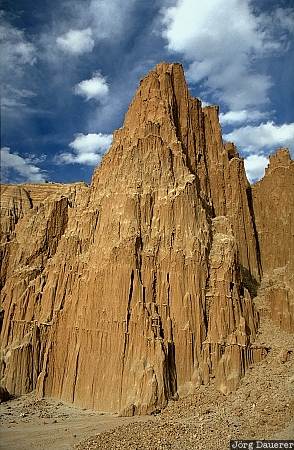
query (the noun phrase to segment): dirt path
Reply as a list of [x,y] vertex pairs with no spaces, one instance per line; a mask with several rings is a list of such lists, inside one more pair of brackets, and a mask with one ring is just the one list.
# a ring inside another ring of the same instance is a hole
[[0,405],[0,449],[3,450],[44,450],[66,450],[73,449],[75,444],[82,440],[86,439],[101,432],[110,430],[118,426],[130,423],[132,421],[142,421],[147,420],[143,417],[129,418],[117,417],[116,415],[104,414],[89,410],[85,410],[69,405],[57,401],[45,399],[41,400],[36,400],[33,394],[28,394],[1,404]]

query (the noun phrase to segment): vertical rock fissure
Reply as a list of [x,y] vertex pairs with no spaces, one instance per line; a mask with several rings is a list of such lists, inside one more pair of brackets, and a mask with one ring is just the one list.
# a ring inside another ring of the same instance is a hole
[[157,293],[157,274],[155,271],[153,275],[152,286],[152,302],[155,303],[156,303]]
[[72,402],[74,402],[75,396],[76,386],[78,374],[79,367],[79,363],[80,351],[78,348],[76,359],[75,369],[74,376],[73,385]]
[[2,330],[2,327],[4,319],[4,309],[0,309],[0,334]]
[[[177,100],[174,89],[174,85],[172,77],[169,78],[171,78],[172,98],[172,103],[171,107],[172,111],[172,118],[174,126],[176,136],[179,141],[182,142],[181,130],[180,127],[178,109]],[[186,156],[186,152],[184,152]]]
[[167,398],[173,398],[177,392],[177,375],[176,364],[175,349],[175,345],[173,341],[169,342],[167,342],[167,347],[166,351],[167,357],[166,356],[167,362]]
[[[241,215],[242,213],[242,225],[245,239],[246,247],[247,262],[250,275],[251,277],[252,275],[252,270],[250,265],[250,261],[249,246],[247,234],[246,225],[245,215],[244,206],[242,209]],[[242,187],[240,181],[240,177],[238,180],[238,188],[239,192],[242,192]]]
[[122,361],[121,375],[120,392],[120,396],[119,401],[121,405],[123,386],[123,381],[125,365],[125,361],[128,344],[129,338],[129,325],[131,314],[131,304],[133,295],[134,285],[134,270],[132,269],[130,277],[129,293],[128,296],[127,311],[125,323],[124,338],[123,348]]
[[262,267],[261,256],[259,240],[256,223],[254,210],[253,205],[252,191],[251,187],[246,188],[246,193],[248,204],[249,210],[252,222],[253,229],[255,241],[255,245],[257,261],[259,277],[261,278],[262,276],[263,269]]
[[173,398],[177,391],[177,372],[176,365],[175,346],[173,338],[173,328],[172,321],[170,315],[170,276],[169,271],[166,275],[167,285],[167,311],[168,321],[167,325],[168,327],[168,331],[167,335],[168,335],[166,347],[166,357],[167,371],[166,369],[167,377],[167,398]]
[[[92,235],[90,239],[92,243],[93,244],[95,240],[95,233],[97,229],[98,223],[99,221],[100,211],[97,209],[94,214],[94,221],[92,229]],[[119,224],[120,226],[120,223]]]
[[171,149],[169,149],[170,170],[171,172],[173,185],[175,185],[175,181],[174,166],[174,162],[173,157],[174,159],[173,153]]
[[168,310],[170,307],[170,280],[169,273],[167,273],[167,300]]
[[203,112],[202,110],[201,117],[201,121],[203,129],[203,148],[207,150],[203,152],[204,154],[204,162],[206,174],[206,180],[208,200],[207,201],[209,214],[211,218],[212,218],[216,217],[215,207],[213,199],[211,180],[209,174],[209,163],[207,157],[208,159],[208,150],[207,152],[208,147],[207,138],[206,139],[207,128],[205,122],[205,117]]
[[135,243],[135,251],[136,267],[139,279],[142,286],[143,286],[141,269],[142,267],[142,251],[143,247],[142,234],[142,226],[141,199],[141,192],[138,193],[137,202],[137,214],[138,232],[138,236],[136,236]]

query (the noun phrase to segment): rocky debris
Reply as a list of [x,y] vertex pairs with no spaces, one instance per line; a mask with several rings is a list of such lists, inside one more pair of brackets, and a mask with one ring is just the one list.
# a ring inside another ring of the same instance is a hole
[[[12,211],[17,204],[10,223],[10,212],[6,214],[2,270],[2,293],[4,314],[1,335],[1,380],[11,393],[20,394],[36,389],[38,396],[52,396],[86,407],[130,415],[156,412],[166,406],[169,400],[198,391],[200,385],[212,383],[226,396],[238,386],[247,369],[267,356],[268,348],[256,340],[259,319],[253,299],[266,266],[262,261],[292,265],[283,258],[264,256],[264,245],[261,238],[265,225],[263,216],[256,220],[256,210],[268,201],[262,187],[252,190],[246,178],[243,162],[233,144],[223,144],[217,106],[202,108],[200,101],[190,97],[181,65],[164,63],[157,66],[142,80],[126,115],[123,127],[115,132],[112,146],[95,172],[90,187],[80,183],[62,186],[44,185],[44,195],[41,186],[17,187],[11,201],[7,190],[5,211]],[[273,291],[272,311],[281,310],[280,323],[287,328],[287,311],[291,311],[291,298],[278,307],[279,301]],[[276,165],[282,164],[286,180],[293,165],[283,156],[274,159]],[[285,224],[283,240],[291,239],[290,225]],[[271,246],[270,253],[282,252],[284,248]],[[284,187],[285,204],[289,205],[287,186]],[[269,218],[277,204],[273,201]],[[266,176],[269,180],[272,174],[270,169]],[[286,223],[293,216],[284,216]]]
[[[95,449],[106,450],[110,449],[125,450],[159,450],[163,449],[174,450],[200,450],[204,448],[210,450],[227,448],[230,439],[264,439],[275,438],[276,434],[287,427],[291,422],[294,413],[293,394],[293,382],[291,390],[284,388],[290,381],[284,373],[293,368],[293,359],[291,365],[283,372],[277,369],[270,376],[258,375],[263,381],[262,383],[254,369],[250,373],[251,377],[245,376],[237,393],[231,394],[227,397],[220,397],[213,385],[204,387],[188,398],[180,401],[165,410],[162,415],[156,417],[156,422],[147,422],[143,424],[130,424],[88,439],[77,446],[78,450]],[[259,362],[259,371],[268,371],[268,375],[272,369],[271,364],[264,366]],[[294,436],[288,434],[284,437],[289,439]]]

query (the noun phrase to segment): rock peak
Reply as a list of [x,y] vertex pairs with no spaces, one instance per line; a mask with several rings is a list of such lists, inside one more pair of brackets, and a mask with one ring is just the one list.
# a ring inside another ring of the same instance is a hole
[[[178,124],[174,122],[177,121],[186,114],[185,110],[190,97],[187,86],[182,65],[178,64],[160,63],[142,79],[125,117],[124,126],[128,131],[128,133],[136,133],[140,138],[149,123],[157,123],[160,127],[170,123],[176,128]],[[172,134],[171,130],[167,131]]]
[[270,155],[269,160],[269,165],[268,169],[271,170],[275,169],[276,167],[283,166],[289,166],[291,163],[291,158],[290,153],[288,148],[278,148],[274,154]]
[[181,71],[183,73],[183,77],[184,75],[183,65],[180,63],[175,63],[163,62],[159,62],[155,67],[155,71],[159,74],[166,72],[170,72],[175,68]]

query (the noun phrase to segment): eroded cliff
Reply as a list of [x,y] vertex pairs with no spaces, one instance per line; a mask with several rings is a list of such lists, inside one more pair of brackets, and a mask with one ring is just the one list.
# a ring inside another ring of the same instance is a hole
[[[223,144],[216,106],[202,108],[201,102],[189,95],[182,68],[180,64],[160,64],[142,80],[125,118],[123,127],[115,132],[112,146],[95,172],[90,187],[80,184],[60,187],[49,195],[34,194],[34,188],[10,187],[14,191],[6,195],[2,248],[2,294],[4,317],[1,335],[1,383],[12,393],[20,394],[36,388],[39,395],[51,395],[87,407],[130,414],[151,412],[166,405],[168,399],[193,391],[194,387],[213,378],[221,392],[227,393],[236,388],[247,367],[265,356],[268,350],[254,343],[259,321],[252,299],[268,262],[276,270],[281,262],[266,254],[262,238],[266,220],[255,211],[263,208],[263,188],[252,190],[246,178],[243,163],[233,144]],[[292,240],[291,225],[285,225],[284,233]],[[286,198],[290,191],[281,187]],[[277,251],[284,253],[282,244]]]
[[282,148],[270,157],[270,162],[263,179],[254,185],[252,191],[253,205],[260,249],[261,262],[265,280],[267,284],[267,295],[271,310],[272,319],[284,330],[294,332],[294,161],[292,161],[288,150]]

